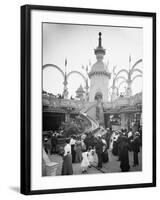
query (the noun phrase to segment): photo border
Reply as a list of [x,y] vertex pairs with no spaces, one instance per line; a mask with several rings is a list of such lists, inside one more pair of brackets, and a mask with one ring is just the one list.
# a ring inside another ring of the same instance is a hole
[[[99,190],[125,189],[129,188],[156,187],[156,13],[131,11],[111,10],[98,9],[82,8],[64,7],[60,7],[37,5],[25,5],[21,7],[21,193],[26,195],[37,194],[61,193],[70,192],[94,191]],[[106,186],[84,187],[68,188],[40,190],[31,190],[31,83],[31,22],[31,11],[34,10],[56,11],[71,12],[85,13],[100,14],[106,14],[128,16],[134,16],[151,17],[153,26],[152,27],[152,46],[153,50],[152,54],[153,58],[152,63],[153,72],[152,77],[152,81],[153,85],[152,90],[152,97],[153,103],[152,108],[153,120],[152,135],[153,139],[152,152],[153,159],[152,166],[152,183],[133,184],[117,185]]]

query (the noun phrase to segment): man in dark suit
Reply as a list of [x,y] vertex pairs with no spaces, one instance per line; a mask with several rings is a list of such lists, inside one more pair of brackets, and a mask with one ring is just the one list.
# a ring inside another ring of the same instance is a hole
[[57,146],[57,142],[58,140],[57,139],[56,132],[52,134],[51,139],[51,155],[55,153],[56,153]]
[[138,154],[140,151],[140,144],[141,144],[140,140],[140,136],[139,132],[136,132],[133,140],[131,141],[133,153],[134,162],[133,167],[137,166],[138,164],[139,166]]
[[102,160],[103,146],[102,140],[100,136],[98,136],[95,147],[96,149],[96,151],[98,159],[98,166],[97,166],[99,169],[102,168]]

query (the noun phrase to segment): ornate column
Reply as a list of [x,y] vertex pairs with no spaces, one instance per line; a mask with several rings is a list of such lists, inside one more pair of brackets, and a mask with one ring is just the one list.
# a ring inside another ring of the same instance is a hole
[[130,78],[127,80],[127,87],[126,92],[126,96],[130,97],[131,95],[132,97],[132,87],[131,89],[132,82]]
[[67,74],[65,72],[64,83],[63,81],[64,86],[63,93],[64,99],[68,99],[68,92],[67,83],[68,85],[67,78]]
[[86,77],[86,85],[85,89],[86,89],[85,95],[85,99],[88,103],[89,99],[89,92],[88,79]]

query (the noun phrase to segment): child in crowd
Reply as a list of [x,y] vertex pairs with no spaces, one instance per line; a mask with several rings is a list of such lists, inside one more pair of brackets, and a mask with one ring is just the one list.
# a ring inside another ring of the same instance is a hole
[[90,168],[93,163],[94,161],[94,153],[95,149],[94,151],[91,146],[90,146],[88,150],[88,158],[89,162],[89,166]]
[[82,173],[88,172],[87,171],[88,167],[90,164],[88,158],[88,151],[87,151],[84,149],[82,149],[82,160],[81,165]]

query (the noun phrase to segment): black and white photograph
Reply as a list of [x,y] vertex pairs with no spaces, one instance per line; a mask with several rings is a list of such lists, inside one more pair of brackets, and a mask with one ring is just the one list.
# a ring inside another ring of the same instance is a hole
[[156,83],[155,69],[156,65],[155,48],[155,23],[156,19],[154,13],[148,13],[129,11],[124,11],[46,6],[27,5],[22,7],[22,25],[21,40],[22,56],[21,69],[22,85],[21,89],[22,95],[21,114],[22,118],[21,139],[21,193],[26,194],[38,194],[88,191],[131,188],[136,187],[154,187],[156,183],[156,117],[155,113],[156,107],[155,97]]
[[128,173],[141,172],[143,169],[143,159],[142,155],[143,143],[143,111],[142,107],[143,81],[143,27],[116,26],[106,25],[107,26],[56,23],[49,23],[42,22],[42,29],[42,106],[42,172],[42,176],[83,175],[110,173]]
[[159,176],[160,160],[158,153],[160,149],[159,143],[160,139],[160,88],[160,67],[156,66],[158,60],[160,64],[160,42],[158,37],[160,32],[160,25],[156,18],[160,16],[159,1],[155,0],[146,2],[137,0],[132,1],[124,0],[100,1],[86,0],[75,1],[71,0],[62,0],[46,1],[42,0],[20,1],[6,0],[1,2],[1,46],[1,128],[1,161],[0,170],[1,174],[0,195],[0,200],[55,200],[96,200],[101,198],[114,200],[159,199],[160,193],[160,180]]

